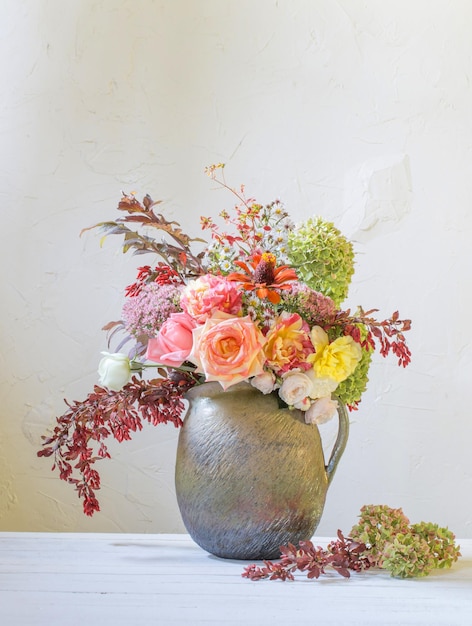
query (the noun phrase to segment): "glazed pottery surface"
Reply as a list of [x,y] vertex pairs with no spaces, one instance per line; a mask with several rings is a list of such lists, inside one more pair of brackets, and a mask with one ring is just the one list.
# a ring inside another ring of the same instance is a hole
[[219,383],[212,382],[192,388],[187,395],[189,407],[179,438],[175,475],[177,499],[185,527],[195,542],[208,552],[220,557],[238,559],[273,559],[280,555],[279,547],[289,542],[296,543],[313,535],[321,517],[328,487],[347,442],[349,423],[345,406],[338,407],[339,426],[337,439],[329,461],[326,466],[319,432],[316,425],[306,424],[301,411],[280,408],[277,393],[265,395],[247,383],[240,383],[224,391]]

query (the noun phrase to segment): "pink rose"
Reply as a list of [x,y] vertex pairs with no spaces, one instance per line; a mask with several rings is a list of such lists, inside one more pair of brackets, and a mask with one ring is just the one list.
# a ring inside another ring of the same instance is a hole
[[262,347],[265,340],[261,332],[249,316],[237,317],[221,312],[217,312],[202,325],[193,330],[194,345],[188,359],[197,366],[197,372],[203,373],[208,381],[219,381],[224,389],[239,382],[244,381],[263,372],[264,357]]
[[149,340],[146,354],[146,358],[154,362],[173,367],[179,367],[186,360],[192,348],[193,340],[192,330],[196,327],[196,323],[190,316],[183,312],[171,314],[167,320],[162,325],[157,337]]
[[217,311],[221,311],[228,314],[237,315],[241,312],[242,306],[242,295],[236,284],[223,277],[208,274],[188,283],[182,294],[180,303],[183,310],[186,312],[199,323],[203,323]]

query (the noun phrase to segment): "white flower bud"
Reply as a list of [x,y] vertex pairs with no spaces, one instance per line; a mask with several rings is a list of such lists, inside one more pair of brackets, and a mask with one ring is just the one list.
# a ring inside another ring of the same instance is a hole
[[270,393],[274,390],[275,386],[275,376],[272,372],[266,371],[250,379],[251,385],[265,395]]
[[338,402],[330,397],[322,397],[315,401],[305,413],[305,419],[306,423],[321,424],[325,423],[332,419],[336,413],[338,406]]
[[104,356],[101,360],[98,367],[99,383],[103,386],[113,391],[120,391],[129,381],[131,377],[130,364],[129,359],[125,354],[119,353],[115,353],[101,352]]

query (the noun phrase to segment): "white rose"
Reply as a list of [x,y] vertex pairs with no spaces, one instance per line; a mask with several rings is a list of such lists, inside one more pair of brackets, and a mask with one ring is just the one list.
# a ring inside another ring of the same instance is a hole
[[310,407],[312,403],[311,398],[307,396],[300,401],[294,403],[294,408],[304,411],[308,410]]
[[333,400],[329,396],[320,398],[314,402],[311,406],[305,413],[305,423],[322,424],[327,422],[333,418],[337,411],[338,405],[337,401]]
[[327,377],[317,377],[312,367],[306,374],[311,381],[310,398],[315,399],[330,396],[334,392],[338,385],[338,382],[331,378]]
[[115,391],[120,391],[129,381],[131,377],[130,365],[129,358],[125,355],[121,353],[115,353],[101,352],[104,356],[101,360],[98,367],[99,383],[110,390]]
[[308,376],[303,372],[290,372],[284,376],[279,392],[281,399],[288,405],[303,409],[305,405],[305,400],[310,394],[312,386],[312,382]]
[[275,376],[272,372],[266,371],[250,379],[251,385],[260,391],[265,395],[270,393],[274,390],[275,386]]

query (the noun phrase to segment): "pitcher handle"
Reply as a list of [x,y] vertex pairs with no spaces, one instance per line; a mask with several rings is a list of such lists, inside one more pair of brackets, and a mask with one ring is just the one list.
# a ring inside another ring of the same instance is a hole
[[339,423],[337,437],[328,463],[326,467],[326,470],[329,486],[333,478],[339,462],[343,454],[348,440],[349,432],[349,419],[347,410],[345,405],[340,403],[338,399],[338,406],[337,410]]

